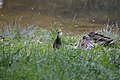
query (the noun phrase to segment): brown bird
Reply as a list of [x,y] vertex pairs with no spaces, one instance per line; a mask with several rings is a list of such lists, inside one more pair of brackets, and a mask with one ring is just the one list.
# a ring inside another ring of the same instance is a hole
[[60,37],[61,33],[62,32],[58,32],[57,38],[56,39],[53,44],[53,48],[57,48],[58,49],[62,46],[62,42]]
[[79,48],[85,50],[90,49],[95,46],[95,43],[92,41],[91,41],[90,37],[86,36],[83,36],[82,40],[81,40],[76,44],[77,45],[73,47],[76,49]]
[[92,39],[97,43],[99,42],[103,44],[108,44],[106,45],[114,43],[114,40],[109,37],[107,37],[101,34],[93,32],[89,32],[91,33],[88,33],[88,36]]
[[83,36],[83,40],[81,41],[80,42],[80,48],[85,50],[88,49],[92,49],[90,48],[94,47],[94,45],[95,45],[93,41],[91,41],[89,37],[85,36]]

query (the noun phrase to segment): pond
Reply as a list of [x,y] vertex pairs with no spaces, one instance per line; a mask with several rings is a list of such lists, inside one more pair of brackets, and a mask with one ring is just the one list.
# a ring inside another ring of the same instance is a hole
[[[49,28],[55,26],[55,24],[59,24],[58,25],[64,32],[68,32],[73,34],[77,34],[82,33],[87,31],[98,30],[104,27],[103,25],[109,20],[112,22],[115,21],[115,22],[119,22],[120,19],[119,18],[120,15],[119,6],[120,1],[119,0],[113,1],[115,0],[108,0],[110,1],[104,0],[100,0],[102,1],[96,0],[5,0],[3,5],[0,10],[0,21],[6,22],[4,21],[11,21],[13,20],[17,22],[18,20],[18,19],[22,18],[20,22],[21,25],[28,24],[35,24],[42,28],[48,29],[49,26]],[[115,5],[112,5],[113,4]]]

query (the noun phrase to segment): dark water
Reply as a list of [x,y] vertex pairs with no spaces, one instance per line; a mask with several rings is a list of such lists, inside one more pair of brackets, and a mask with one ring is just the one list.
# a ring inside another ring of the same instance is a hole
[[[1,16],[0,17],[0,21],[9,21],[13,20],[17,22],[21,17],[20,25],[27,24],[36,24],[40,27],[45,28],[58,26],[61,27],[64,32],[79,33],[81,33],[87,31],[97,30],[103,28],[103,26],[108,20],[108,19],[112,22],[114,21],[119,23],[120,12],[119,9],[119,0],[100,0],[102,1],[96,0],[87,0],[85,3],[84,0],[4,0],[3,8],[1,9],[0,10],[0,15],[3,15]],[[107,1],[109,2],[104,2]],[[90,2],[91,1],[93,2]],[[96,2],[97,1],[99,2]],[[113,4],[115,5],[112,5]]]

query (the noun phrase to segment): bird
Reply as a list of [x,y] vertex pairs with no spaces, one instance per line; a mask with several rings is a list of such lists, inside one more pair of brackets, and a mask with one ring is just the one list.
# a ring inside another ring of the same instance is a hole
[[53,44],[53,48],[61,49],[59,48],[62,46],[62,42],[60,37],[61,33],[61,32],[58,31],[58,35],[57,35],[56,39]]
[[95,45],[93,41],[91,41],[90,37],[86,36],[84,36],[83,35],[82,40],[78,41],[80,42],[76,44],[77,45],[73,47],[76,49],[79,47],[81,47],[79,48],[84,50],[91,49],[93,46],[94,48],[94,44]]
[[83,38],[80,42],[80,48],[85,50],[88,49],[92,49],[90,48],[94,47],[94,43],[95,42],[91,41],[90,37],[86,36],[83,36]]
[[113,44],[115,41],[109,37],[107,37],[99,33],[94,32],[90,32],[89,31],[88,36],[96,42],[94,43],[108,44],[106,45],[110,44]]

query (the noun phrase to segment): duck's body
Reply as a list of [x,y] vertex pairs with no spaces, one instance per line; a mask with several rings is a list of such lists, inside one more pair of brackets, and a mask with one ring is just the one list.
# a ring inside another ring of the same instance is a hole
[[114,42],[114,40],[109,37],[107,37],[101,34],[93,32],[91,32],[87,35],[97,43],[108,44],[110,44]]
[[110,39],[110,38],[98,33],[92,32],[91,32],[87,35],[94,40],[97,40],[101,38],[105,38]]
[[73,48],[78,49],[76,48],[80,47],[80,49],[87,50],[87,49],[91,49],[91,48],[95,46],[93,45],[95,45],[93,41],[91,41],[89,37],[85,36],[83,36],[83,39],[78,42],[80,43],[76,43],[78,44]]
[[94,47],[94,42],[90,40],[90,38],[86,36],[83,36],[83,40],[81,41],[80,42],[80,48],[83,49],[92,49],[90,48]]
[[56,39],[53,44],[53,48],[57,48],[58,49],[62,46],[62,42],[60,38],[60,33],[59,31]]

